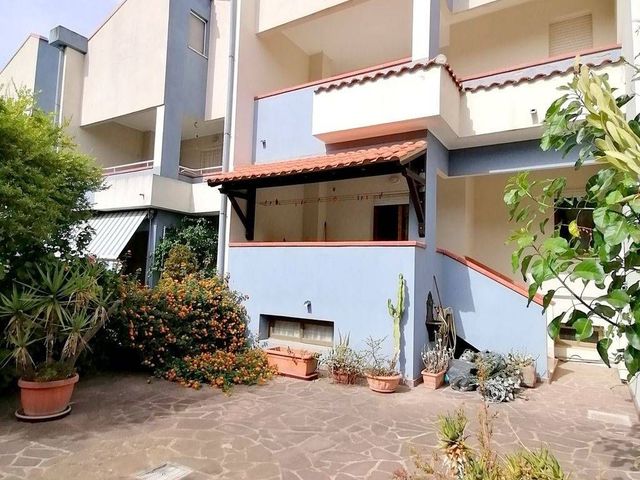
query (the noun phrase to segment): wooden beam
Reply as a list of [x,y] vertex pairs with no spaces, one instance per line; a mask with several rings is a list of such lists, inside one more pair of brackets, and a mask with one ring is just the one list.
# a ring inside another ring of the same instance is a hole
[[246,208],[246,217],[245,232],[245,236],[248,241],[254,241],[255,225],[256,197],[256,189],[254,188],[247,191]]
[[408,185],[411,203],[416,213],[418,224],[418,233],[421,238],[425,238],[425,212],[424,195],[421,195],[420,189],[415,179],[410,175],[408,175],[408,171],[406,168],[403,173]]

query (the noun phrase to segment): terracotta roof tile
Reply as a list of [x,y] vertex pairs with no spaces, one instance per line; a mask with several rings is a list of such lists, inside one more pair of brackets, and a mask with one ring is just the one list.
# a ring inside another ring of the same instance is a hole
[[423,60],[405,63],[364,73],[321,85],[315,91],[315,93],[325,92],[368,82],[372,82],[377,80],[400,75],[421,70],[427,70],[435,66],[441,66],[447,71],[460,90],[461,88],[461,83],[447,62],[446,57],[439,54],[436,58],[429,60]]
[[[571,72],[574,67],[575,59],[578,54],[572,54],[562,57],[531,65],[520,66],[504,71],[481,75],[470,78],[462,79],[461,83],[463,92],[474,92],[480,90],[485,90],[539,80],[565,74]],[[621,50],[620,46],[616,46],[579,53],[581,63],[595,68],[610,64],[615,64],[622,61]]]
[[209,185],[214,186],[230,182],[251,180],[260,178],[277,177],[339,169],[372,164],[405,160],[415,156],[426,150],[427,144],[426,140],[416,140],[397,144],[380,145],[364,149],[345,151],[320,156],[306,157],[277,162],[240,167],[233,171],[214,175],[207,178]]

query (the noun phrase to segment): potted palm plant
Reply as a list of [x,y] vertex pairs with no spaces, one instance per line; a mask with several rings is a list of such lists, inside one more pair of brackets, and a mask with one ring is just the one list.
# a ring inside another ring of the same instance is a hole
[[422,360],[425,368],[422,370],[423,382],[426,387],[435,390],[439,388],[444,383],[444,377],[449,365],[449,361],[453,356],[453,349],[445,347],[442,337],[438,334],[434,347],[430,349],[425,346],[421,353]]
[[400,324],[404,314],[405,282],[402,274],[400,274],[398,280],[397,301],[395,306],[389,298],[388,301],[388,310],[393,322],[393,356],[389,359],[381,355],[382,347],[384,339],[374,339],[370,337],[366,343],[367,347],[366,352],[368,356],[368,364],[365,370],[367,381],[370,389],[377,392],[384,393],[391,393],[396,390],[402,377],[397,370],[397,364],[400,352]]
[[9,295],[0,295],[0,316],[9,353],[6,362],[14,360],[20,377],[18,382],[21,392],[21,410],[15,413],[20,419],[39,420],[58,418],[69,413],[71,396],[79,377],[75,369],[76,361],[105,322],[117,303],[109,305],[109,295],[104,293],[99,281],[104,272],[103,266],[80,262],[68,263],[60,261],[39,269],[28,284],[16,284]]
[[339,332],[339,342],[329,351],[320,357],[320,363],[327,368],[336,383],[345,384],[352,384],[356,383],[358,377],[361,376],[364,370],[364,361],[362,355],[349,346],[350,336],[343,337]]

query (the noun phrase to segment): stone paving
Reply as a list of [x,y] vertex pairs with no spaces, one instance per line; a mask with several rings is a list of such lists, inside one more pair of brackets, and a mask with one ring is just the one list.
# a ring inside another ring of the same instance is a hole
[[[410,463],[412,447],[427,454],[437,443],[435,422],[438,415],[462,406],[474,424],[480,397],[474,393],[457,393],[447,388],[433,393],[422,386],[390,395],[375,394],[363,386],[339,387],[326,378],[311,382],[279,378],[265,386],[235,388],[229,396],[211,388],[195,391],[140,375],[103,376],[81,381],[74,396],[73,414],[60,421],[38,424],[19,423],[11,417],[17,399],[5,399],[0,408],[0,479],[132,479],[138,472],[171,462],[188,467],[194,471],[187,479],[281,479],[288,480],[345,479],[390,479],[393,471]],[[527,392],[527,398],[492,407],[498,415],[494,427],[496,443],[500,451],[508,451],[522,444],[534,448],[547,443],[575,479],[640,479],[640,426],[626,387],[617,381],[615,371],[593,366],[566,364],[559,366],[555,382]]]

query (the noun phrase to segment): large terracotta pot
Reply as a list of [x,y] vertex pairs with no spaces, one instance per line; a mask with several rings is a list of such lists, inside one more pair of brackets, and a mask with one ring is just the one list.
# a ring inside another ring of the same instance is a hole
[[75,374],[74,376],[67,379],[47,382],[41,382],[27,381],[23,379],[19,379],[18,384],[21,390],[21,402],[23,414],[27,416],[40,417],[54,415],[64,411],[69,405],[74,388],[79,379],[79,375]]
[[374,391],[381,393],[392,393],[396,390],[399,385],[401,379],[401,375],[385,376],[378,376],[366,375],[367,380],[369,388]]
[[317,378],[317,369],[318,361],[316,355],[307,351],[290,349],[285,347],[274,347],[266,349],[269,365],[274,366],[278,369],[278,374],[307,380]]
[[355,384],[357,380],[357,375],[353,374],[335,371],[331,373],[335,383],[342,384]]
[[438,373],[432,373],[425,371],[427,370],[422,370],[421,375],[422,373],[423,381],[424,385],[428,388],[434,390],[438,389],[444,382],[444,376],[447,370],[444,370]]

